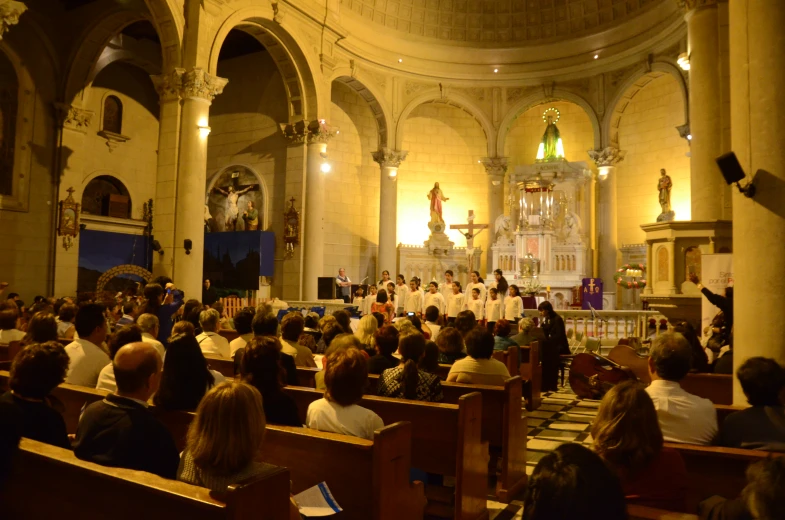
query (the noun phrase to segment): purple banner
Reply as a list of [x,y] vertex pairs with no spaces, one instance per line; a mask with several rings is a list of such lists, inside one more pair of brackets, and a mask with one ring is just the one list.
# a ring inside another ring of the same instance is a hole
[[582,278],[582,310],[588,310],[592,307],[596,310],[603,310],[603,281],[598,278]]

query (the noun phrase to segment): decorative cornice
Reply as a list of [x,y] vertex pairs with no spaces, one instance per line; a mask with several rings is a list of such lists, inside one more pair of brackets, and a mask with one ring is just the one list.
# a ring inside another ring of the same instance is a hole
[[168,73],[150,76],[159,95],[161,101],[174,101],[180,99],[182,91],[182,79],[186,69],[176,68]]
[[326,143],[339,132],[338,128],[328,125],[324,119],[320,120],[312,121],[308,124],[307,139],[307,143],[310,144]]
[[718,4],[718,0],[676,0],[678,6],[686,13],[698,8],[715,6]]
[[186,99],[191,98],[203,99],[209,101],[213,101],[214,97],[222,93],[225,86],[228,82],[228,79],[210,75],[201,68],[195,68],[182,74],[182,97]]
[[306,122],[301,120],[294,123],[286,124],[279,124],[283,137],[287,140],[289,145],[294,145],[301,144],[305,141],[307,130],[307,126]]
[[480,159],[480,161],[485,168],[487,174],[491,176],[504,176],[508,168],[508,157],[485,157]]
[[85,133],[90,125],[94,114],[93,112],[76,106],[59,103],[55,103],[55,108],[58,113],[58,119],[63,128]]
[[402,150],[394,150],[384,147],[372,153],[373,160],[379,164],[383,168],[387,167],[398,168],[408,155],[408,151]]
[[678,132],[681,138],[686,139],[689,143],[691,140],[690,124],[686,122],[686,124],[679,126],[675,127]]
[[595,163],[597,167],[607,167],[614,166],[623,160],[627,152],[614,147],[608,147],[601,150],[590,150],[587,152],[590,157]]
[[21,2],[14,0],[0,0],[0,41],[4,33],[12,26],[18,24],[20,16],[27,10],[27,6]]

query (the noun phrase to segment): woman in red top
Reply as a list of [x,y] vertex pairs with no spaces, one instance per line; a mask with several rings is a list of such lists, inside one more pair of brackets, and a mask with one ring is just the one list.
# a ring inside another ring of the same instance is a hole
[[376,296],[376,302],[372,303],[371,308],[371,314],[378,312],[384,315],[385,319],[385,323],[390,324],[395,314],[395,309],[392,303],[388,301],[387,291],[383,289],[379,289]]
[[595,450],[617,474],[621,481],[627,503],[673,511],[684,512],[686,508],[687,474],[683,459],[677,451],[663,447],[663,438],[652,399],[638,382],[628,381],[615,386],[604,396],[591,429]]

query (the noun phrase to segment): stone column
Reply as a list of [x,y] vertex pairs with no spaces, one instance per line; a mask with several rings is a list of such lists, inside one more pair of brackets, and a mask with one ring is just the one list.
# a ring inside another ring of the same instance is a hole
[[307,155],[305,193],[303,253],[304,257],[303,276],[304,293],[303,298],[307,301],[316,301],[318,296],[318,277],[324,276],[324,221],[325,191],[324,178],[329,172],[322,172],[322,164],[327,163],[327,142],[335,133],[322,120],[311,122],[308,126],[306,135],[307,141]]
[[668,295],[676,295],[678,291],[675,276],[675,266],[677,259],[677,253],[676,242],[674,238],[670,238],[672,239],[668,239],[669,249],[668,276],[669,286]]
[[[782,308],[779,303],[785,293],[785,250],[782,243],[785,232],[785,219],[782,202],[785,198],[785,148],[781,145],[785,139],[785,78],[782,73],[785,63],[785,3],[778,0],[738,0],[730,3],[730,43],[732,147],[748,176],[755,174],[756,196],[749,199],[734,189],[733,209],[734,331],[734,372],[743,361],[752,356],[770,357],[785,364],[785,337],[782,333]],[[734,404],[746,404],[735,377]]]
[[651,242],[647,241],[646,244],[646,257],[647,261],[646,266],[646,280],[647,284],[643,291],[643,294],[648,295],[653,294],[653,249]]
[[493,252],[491,248],[495,241],[495,231],[494,226],[498,217],[504,214],[504,180],[508,165],[508,157],[484,157],[481,161],[488,175],[488,202],[489,216],[488,221],[491,227],[488,231],[486,254],[486,271],[489,279],[493,279],[490,274],[494,268],[493,263]]
[[598,167],[599,193],[597,205],[598,225],[597,235],[598,239],[598,259],[599,275],[603,282],[603,291],[609,302],[616,302],[616,295],[613,277],[617,267],[617,238],[618,234],[617,209],[617,180],[616,165],[623,160],[626,152],[613,147],[608,147],[602,150],[588,151],[589,155]]
[[[304,246],[303,235],[304,223],[302,219],[305,197],[305,182],[307,161],[306,142],[307,123],[303,120],[290,124],[280,124],[283,136],[287,139],[286,159],[285,206],[288,210],[291,199],[295,199],[295,208],[300,211],[299,243],[294,248],[292,256],[288,259],[283,253],[282,270],[283,275],[281,282],[283,299],[287,301],[294,300],[303,300],[303,282]],[[276,241],[276,246],[281,251],[285,251],[285,245],[283,241],[283,226],[282,224],[280,236]],[[277,281],[273,285],[278,285]]]
[[684,9],[688,30],[688,49],[690,62],[689,79],[689,121],[692,138],[690,147],[691,195],[691,219],[697,221],[717,220],[723,217],[723,180],[714,160],[722,153],[722,112],[719,23],[718,0],[677,0]]
[[[209,109],[212,99],[222,92],[228,80],[210,75],[200,68],[194,68],[182,74],[181,95],[183,99],[180,132],[180,160],[176,193],[173,278],[175,283],[185,294],[187,298],[199,298],[201,294],[204,250],[204,213],[206,182],[207,142],[209,134]],[[185,248],[185,240],[190,240],[192,245],[188,252]]]
[[181,110],[180,105],[181,86],[183,70],[178,68],[166,74],[150,76],[159,94],[159,132],[156,189],[155,199],[153,205],[153,237],[160,243],[164,253],[153,253],[152,270],[154,276],[164,275],[172,277],[174,264],[176,192],[179,157],[179,142]]
[[386,270],[390,271],[393,280],[397,271],[397,171],[400,165],[406,158],[408,151],[391,150],[386,147],[372,153],[374,161],[380,165],[380,198],[379,231],[376,275],[380,275],[381,271]]

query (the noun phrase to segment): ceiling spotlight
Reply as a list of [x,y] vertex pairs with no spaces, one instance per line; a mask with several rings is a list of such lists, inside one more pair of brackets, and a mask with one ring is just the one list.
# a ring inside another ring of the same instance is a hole
[[498,70],[498,68],[494,68],[493,72],[496,73],[498,73],[499,68]]
[[331,165],[327,162],[323,162],[320,166],[320,170],[321,172],[326,174],[330,172],[331,170]]
[[398,63],[402,63],[403,61],[402,57],[401,59],[400,57],[398,60]]
[[692,139],[692,135],[690,134],[689,133],[686,137],[686,139],[691,141]]
[[595,54],[594,57],[595,60],[599,58],[599,55],[597,54]]

